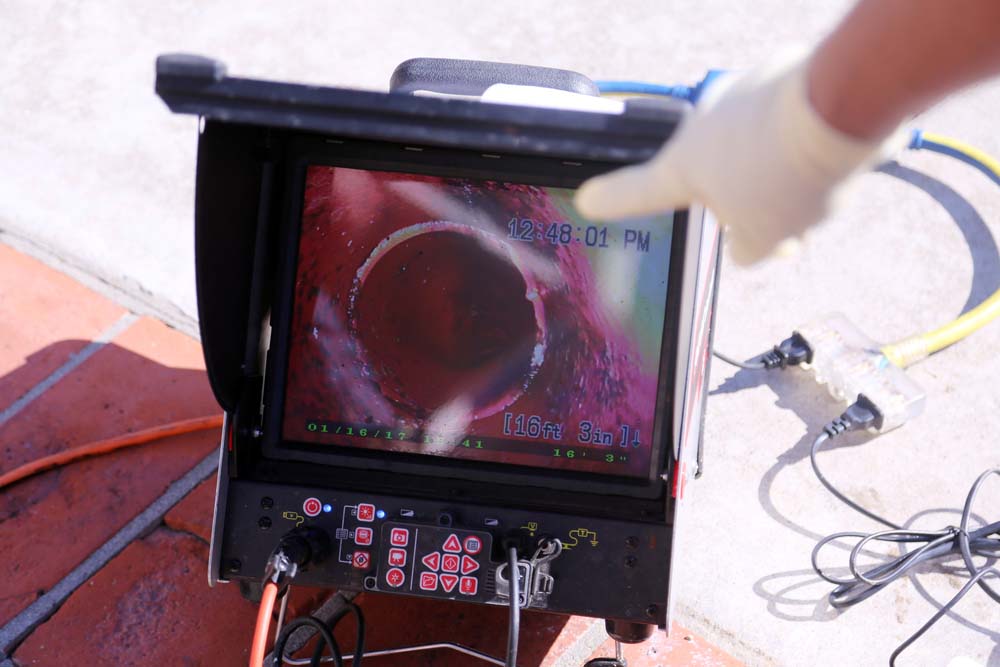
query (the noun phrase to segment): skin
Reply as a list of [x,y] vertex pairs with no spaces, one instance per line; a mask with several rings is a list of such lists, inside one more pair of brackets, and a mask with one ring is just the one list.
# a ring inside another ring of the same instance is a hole
[[830,35],[817,48],[809,67],[809,98],[815,109],[830,125],[850,136],[867,140],[877,140],[890,132],[900,123],[962,87],[1000,73],[1000,0],[862,0]]

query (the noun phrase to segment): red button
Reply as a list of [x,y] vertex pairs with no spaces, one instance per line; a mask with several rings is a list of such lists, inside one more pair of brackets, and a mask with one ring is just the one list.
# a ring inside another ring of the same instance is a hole
[[441,574],[439,578],[441,586],[444,591],[449,593],[454,590],[459,580],[459,576],[452,574]]
[[401,547],[405,547],[408,543],[409,530],[404,528],[394,528],[391,530],[390,541],[393,546]]
[[456,534],[451,534],[446,540],[443,546],[443,551],[454,553],[460,553],[462,550],[461,544]]
[[395,588],[401,587],[405,580],[405,575],[401,569],[393,568],[386,573],[386,580],[389,585]]
[[442,571],[447,572],[458,572],[460,568],[460,560],[459,556],[451,554],[445,554],[442,559]]
[[463,555],[461,561],[461,572],[463,575],[467,575],[478,570],[480,566],[477,561],[469,556]]
[[373,533],[371,528],[365,527],[359,527],[355,529],[355,543],[363,546],[367,546],[372,544]]
[[320,500],[314,497],[310,497],[305,500],[303,504],[303,512],[309,517],[314,517],[320,514],[322,510],[322,504]]
[[482,549],[482,542],[477,536],[470,536],[465,538],[464,543],[464,548],[466,552],[472,555],[478,555]]
[[459,589],[461,594],[466,595],[476,595],[478,590],[478,581],[476,577],[462,577],[461,580]]
[[438,575],[431,572],[424,572],[421,573],[419,585],[421,590],[429,591],[433,591],[437,589],[438,579]]
[[353,555],[353,567],[360,569],[366,569],[370,566],[371,562],[370,554],[365,551],[355,551]]
[[406,566],[406,551],[403,549],[394,548],[389,550],[389,554],[388,561],[390,565],[400,567]]
[[421,561],[424,566],[430,570],[437,571],[440,565],[441,556],[440,552],[434,552],[424,556]]
[[359,521],[370,522],[374,521],[375,511],[375,507],[371,504],[362,503],[357,506],[357,517]]

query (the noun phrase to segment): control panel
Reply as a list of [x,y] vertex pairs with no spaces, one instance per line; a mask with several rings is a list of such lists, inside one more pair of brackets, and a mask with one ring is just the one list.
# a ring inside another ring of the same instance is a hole
[[[487,604],[509,604],[510,577],[506,549],[517,546],[521,607],[665,625],[670,541],[668,526],[661,524],[575,517],[570,515],[463,504],[456,509],[428,500],[292,487],[231,479],[223,535],[216,535],[218,579],[246,579],[257,581],[274,546],[287,532],[303,527],[318,529],[330,536],[331,550],[325,561],[309,564],[296,577],[296,583],[361,591],[410,595]],[[558,549],[544,548],[558,540]]]
[[405,592],[411,594],[486,602],[491,596],[483,583],[484,577],[490,570],[489,556],[493,537],[489,533],[415,524],[387,522],[382,527],[381,553],[384,554],[378,564],[378,590]]

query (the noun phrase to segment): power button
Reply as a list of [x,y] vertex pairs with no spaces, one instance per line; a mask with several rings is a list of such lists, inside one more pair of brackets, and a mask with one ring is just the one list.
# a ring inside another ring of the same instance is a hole
[[320,500],[314,497],[310,497],[305,500],[303,504],[303,511],[306,516],[310,517],[314,517],[320,514],[322,510],[322,504]]

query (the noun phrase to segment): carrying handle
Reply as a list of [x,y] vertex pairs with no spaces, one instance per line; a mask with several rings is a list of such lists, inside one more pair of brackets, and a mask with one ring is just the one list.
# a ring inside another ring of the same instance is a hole
[[493,84],[504,84],[541,87],[594,96],[600,95],[596,84],[585,75],[568,70],[534,66],[473,60],[434,58],[415,58],[400,63],[394,70],[390,80],[390,92],[411,94],[420,91],[457,95],[480,96]]

